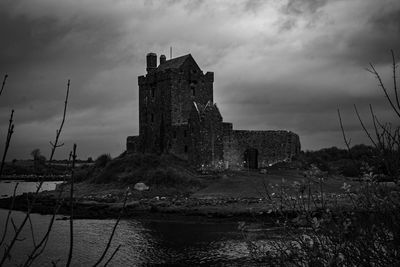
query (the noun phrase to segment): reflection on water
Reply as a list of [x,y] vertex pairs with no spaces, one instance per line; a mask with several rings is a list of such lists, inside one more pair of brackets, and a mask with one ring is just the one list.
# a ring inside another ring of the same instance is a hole
[[[171,264],[176,265],[203,264],[207,265],[214,264],[233,263],[238,259],[242,261],[249,257],[245,241],[235,222],[204,222],[198,223],[192,219],[190,221],[183,219],[175,221],[129,219],[121,221],[114,238],[112,246],[108,255],[109,257],[118,244],[123,245],[109,266],[135,266],[149,264]],[[88,266],[92,265],[104,249],[115,220],[75,220],[74,225],[74,245],[73,266]],[[59,265],[65,264],[69,246],[69,220],[57,220],[55,224],[48,244],[44,253],[37,261],[35,266],[51,266],[51,261],[59,261]],[[25,240],[18,243],[13,251],[10,265],[15,265],[24,261],[28,253],[33,247],[29,227],[25,228],[21,236]],[[32,216],[36,240],[45,233],[50,217],[34,214]],[[4,226],[7,210],[0,209],[0,225]],[[25,214],[21,212],[13,212],[14,221],[20,222]],[[7,239],[9,239],[13,230],[9,228]]]
[[[19,195],[26,192],[36,192],[38,183],[37,182],[15,181],[0,181],[0,198],[9,197],[13,195],[14,187],[15,189],[15,184],[18,182],[19,184],[17,188],[16,195]],[[56,182],[44,182],[42,186],[40,191],[53,190],[55,189],[56,185],[56,184],[63,183],[58,181]]]
[[[121,220],[114,237],[112,245],[106,258],[108,258],[116,247],[121,244],[121,248],[109,266],[134,266],[162,264],[179,265],[185,266],[202,264],[206,265],[249,265],[250,257],[243,234],[238,228],[238,222],[199,220],[179,217],[175,221],[155,219],[131,219]],[[74,220],[74,243],[73,266],[91,266],[103,252],[115,222],[115,220]],[[69,247],[69,220],[56,220],[46,250],[40,258],[36,261],[34,266],[51,266],[53,261],[58,261],[58,265],[65,265]],[[21,237],[24,241],[18,242],[13,251],[11,260],[8,265],[14,266],[25,261],[27,256],[33,245],[30,229],[28,224],[23,231]],[[46,232],[50,217],[36,214],[31,214],[36,242]],[[254,225],[252,233],[261,242],[266,239],[271,229],[261,225]],[[0,209],[0,235],[2,235],[8,210]],[[13,212],[13,218],[17,225],[25,217],[23,212]],[[8,242],[14,230],[9,227],[7,233]],[[2,195],[6,193],[5,187],[0,182]],[[0,246],[0,258],[4,252],[4,248]],[[14,187],[10,183],[11,193]],[[34,189],[32,184],[27,188]],[[47,184],[54,188],[55,184]]]

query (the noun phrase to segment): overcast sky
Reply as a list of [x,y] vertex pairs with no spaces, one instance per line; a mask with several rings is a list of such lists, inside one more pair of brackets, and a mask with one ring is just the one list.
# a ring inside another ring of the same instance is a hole
[[286,129],[299,134],[303,150],[310,150],[333,146],[343,146],[336,110],[340,108],[346,129],[354,144],[368,142],[360,128],[353,110],[353,103],[358,106],[363,116],[368,117],[368,105],[372,103],[380,119],[389,121],[393,118],[373,76],[364,69],[373,62],[390,87],[391,48],[400,56],[400,0],[334,0],[204,1],[159,1],[61,0],[1,0],[0,5],[0,76],[9,75],[6,87],[0,98],[0,152],[3,152],[9,114],[15,108],[15,127],[8,158],[29,158],[32,150],[38,147],[47,158],[50,152],[49,141],[53,139],[61,121],[67,78],[72,80],[67,116],[61,140],[66,145],[56,152],[56,158],[66,158],[74,142],[78,145],[79,158],[95,157],[106,152],[115,157],[125,150],[126,136],[138,134],[138,95],[137,76],[145,74],[145,55],[149,52],[169,55],[169,47],[173,47],[173,57],[191,53],[204,72],[211,71],[215,72],[214,97],[225,121],[234,122],[234,129],[250,129],[265,130]]

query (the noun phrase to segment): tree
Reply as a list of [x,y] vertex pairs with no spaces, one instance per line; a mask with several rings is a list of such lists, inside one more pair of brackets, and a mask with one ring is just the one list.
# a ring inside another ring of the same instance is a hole
[[33,157],[34,165],[34,171],[37,173],[42,171],[45,166],[46,162],[46,157],[42,155],[40,149],[37,148],[37,149],[32,150],[31,155]]

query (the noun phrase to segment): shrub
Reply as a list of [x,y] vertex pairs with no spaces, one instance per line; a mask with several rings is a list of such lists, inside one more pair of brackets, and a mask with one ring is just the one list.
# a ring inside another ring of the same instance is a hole
[[106,166],[108,162],[110,162],[112,159],[110,155],[111,154],[103,154],[101,155],[97,158],[95,162],[95,166],[98,167],[102,168]]
[[344,176],[349,177],[360,177],[361,173],[361,172],[360,168],[357,163],[350,160],[346,160],[341,163],[343,164],[339,169],[340,173]]

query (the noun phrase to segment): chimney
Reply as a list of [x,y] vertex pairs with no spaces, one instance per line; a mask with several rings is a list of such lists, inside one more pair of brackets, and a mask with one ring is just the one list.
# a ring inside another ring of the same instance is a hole
[[157,68],[157,57],[156,53],[148,53],[146,57],[147,69],[146,67],[147,73],[149,73],[155,69]]
[[161,55],[160,58],[160,65],[166,62],[166,56],[165,55]]

